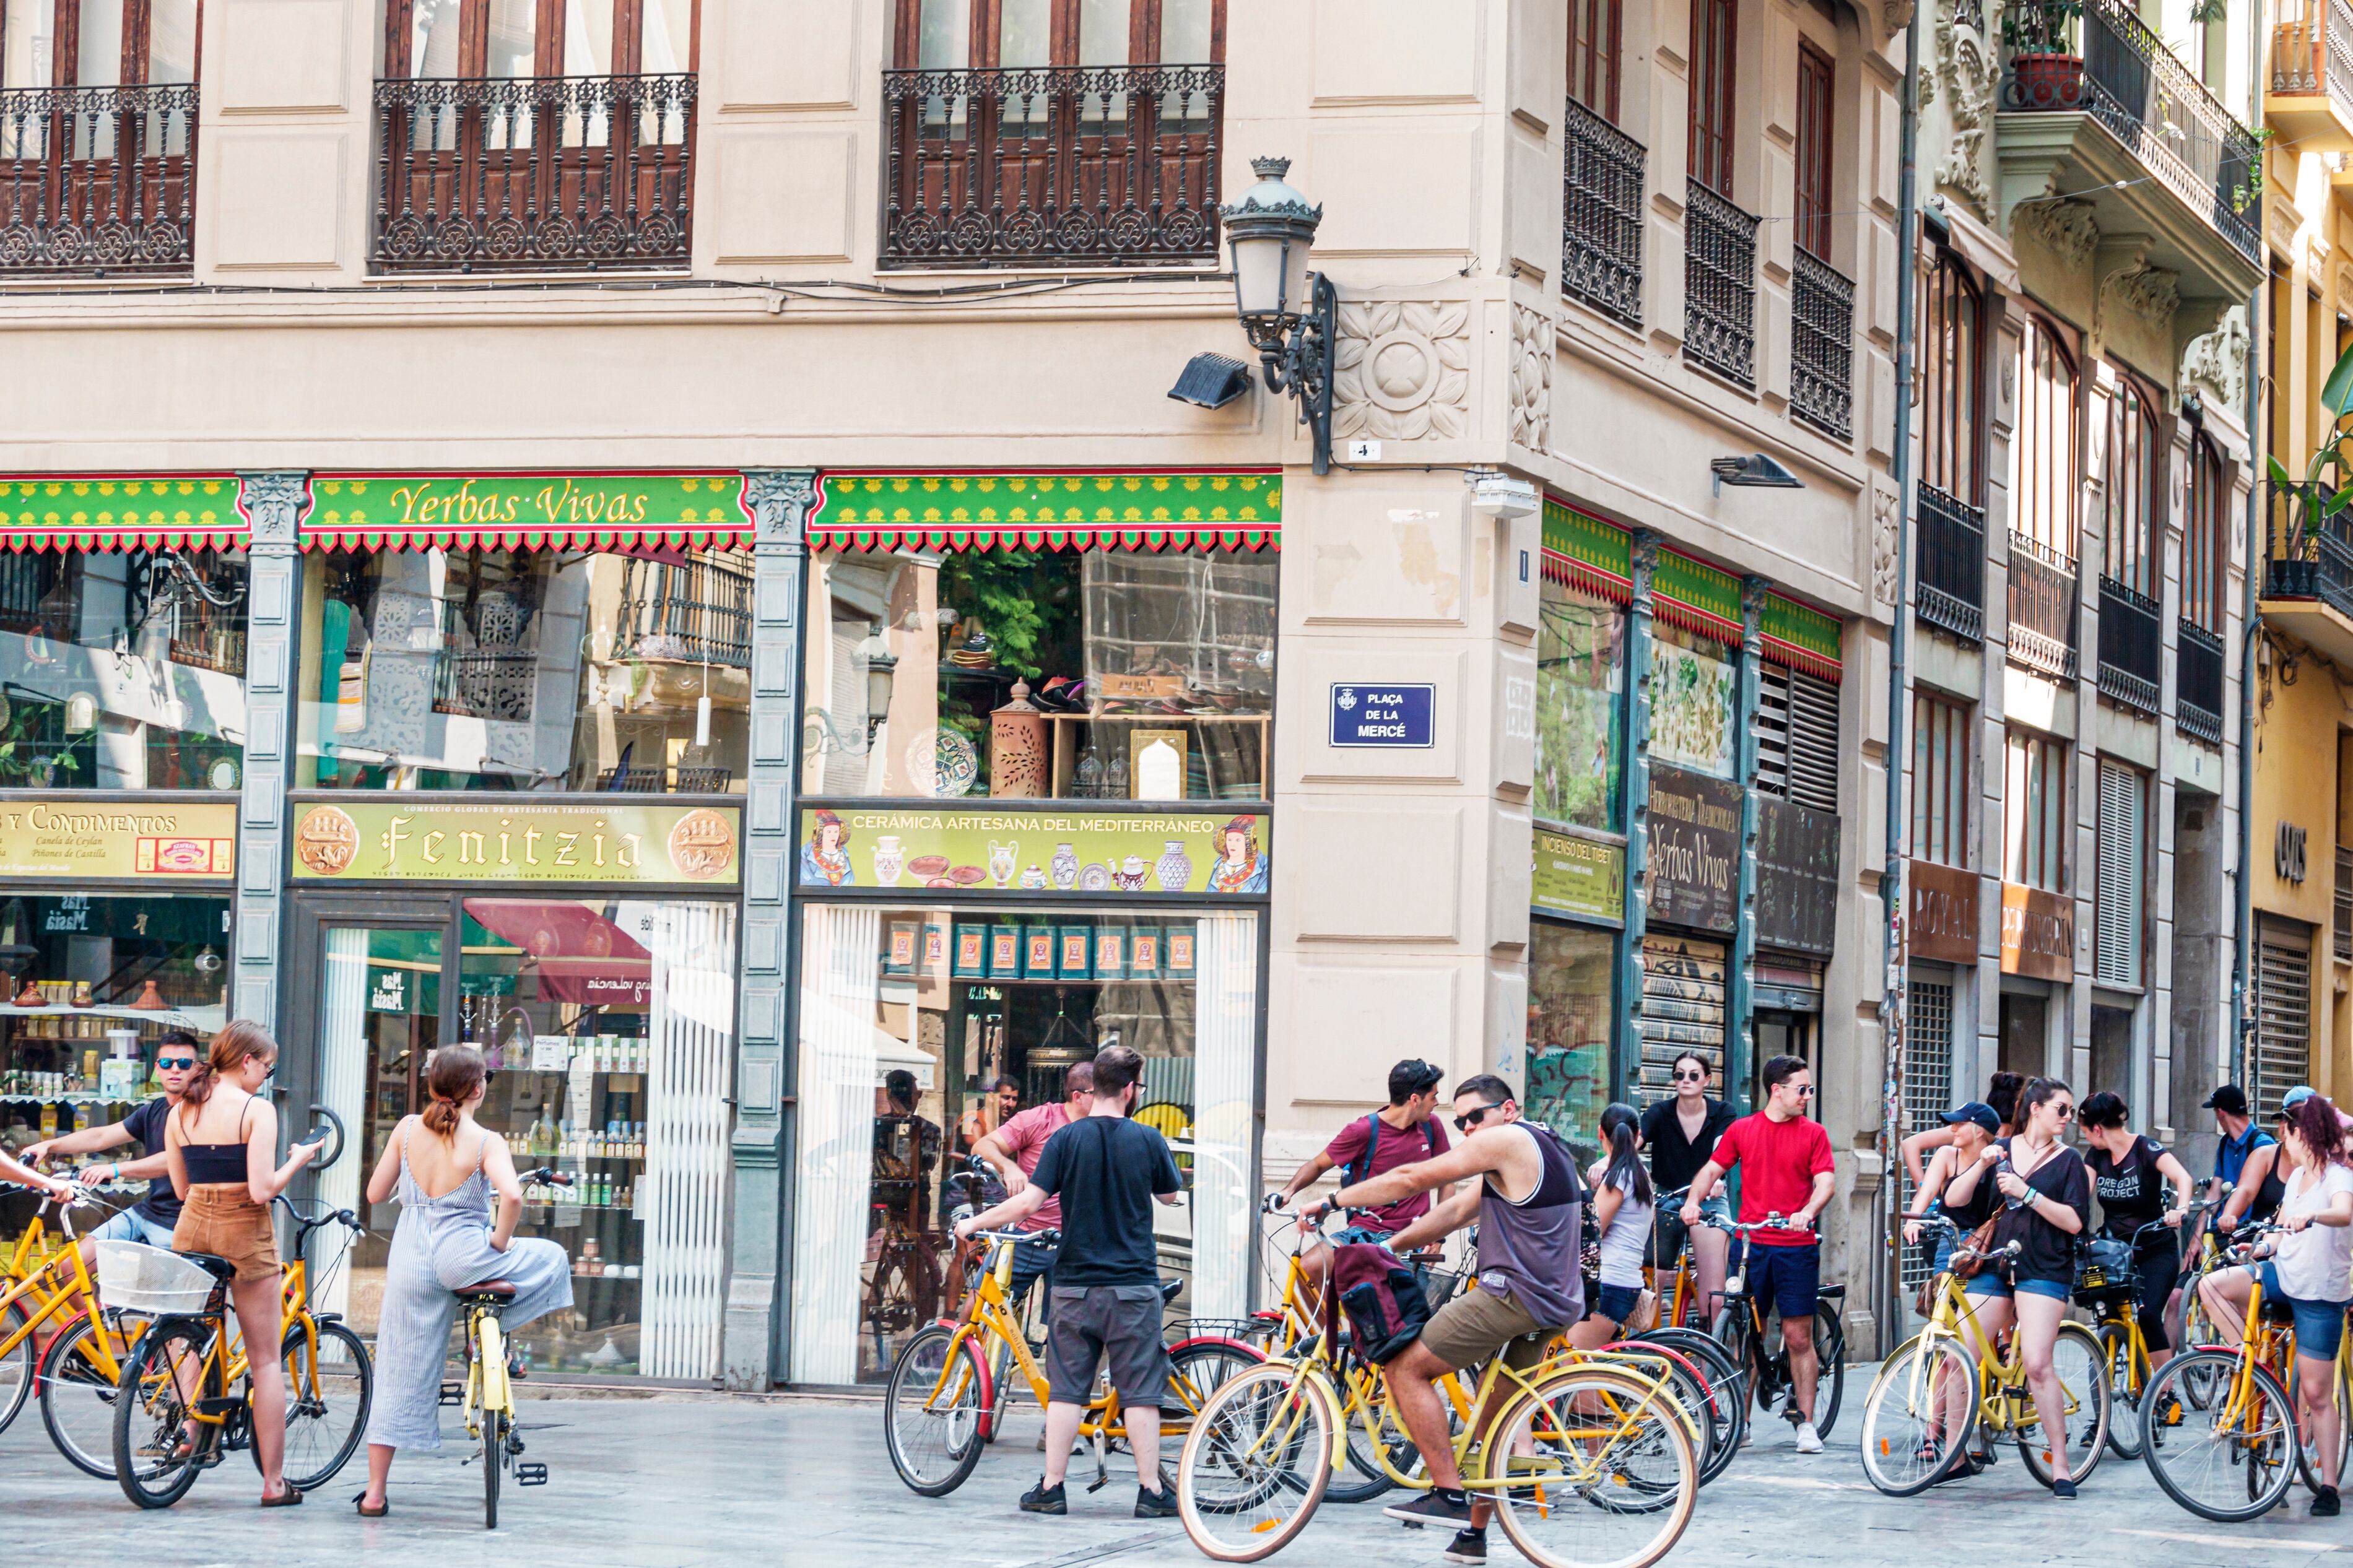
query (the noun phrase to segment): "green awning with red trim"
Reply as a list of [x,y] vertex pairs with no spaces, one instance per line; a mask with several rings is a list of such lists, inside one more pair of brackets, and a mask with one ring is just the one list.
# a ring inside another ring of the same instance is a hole
[[66,475],[0,476],[0,547],[13,552],[243,548],[248,530],[237,507],[239,482],[233,473],[178,475]]
[[1776,594],[1767,595],[1761,623],[1763,657],[1835,683],[1841,679],[1842,666],[1840,622],[1833,617]]
[[1547,496],[1542,516],[1541,539],[1544,574],[1552,581],[1592,593],[1617,603],[1627,603],[1631,594],[1630,541],[1626,531]]
[[1280,546],[1282,481],[1280,473],[1246,471],[999,472],[830,471],[820,477],[818,502],[807,532],[812,549],[963,551],[1013,550],[1256,550]]
[[748,547],[753,531],[741,472],[533,472],[503,473],[322,473],[313,476],[298,537],[305,549],[623,549],[636,547]]

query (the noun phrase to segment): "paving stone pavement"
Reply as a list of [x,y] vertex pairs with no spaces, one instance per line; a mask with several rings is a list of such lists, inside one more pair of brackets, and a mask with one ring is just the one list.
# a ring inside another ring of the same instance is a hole
[[[1036,1410],[1017,1407],[1011,1428],[960,1491],[942,1500],[915,1498],[894,1479],[881,1442],[880,1405],[856,1401],[712,1396],[534,1401],[523,1413],[533,1457],[551,1465],[549,1486],[506,1492],[495,1537],[480,1529],[480,1484],[462,1439],[395,1467],[389,1518],[363,1522],[351,1504],[364,1479],[364,1458],[296,1510],[258,1511],[259,1478],[242,1457],[205,1476],[176,1509],[142,1514],[112,1486],[84,1478],[58,1458],[30,1407],[0,1437],[0,1559],[13,1565],[169,1563],[174,1568],[306,1568],[344,1563],[446,1568],[455,1560],[589,1568],[686,1568],[756,1563],[795,1568],[874,1563],[891,1568],[1157,1568],[1204,1563],[1175,1522],[1133,1520],[1134,1474],[1123,1458],[1100,1493],[1071,1488],[1071,1514],[1061,1520],[1018,1515],[1013,1501],[1038,1472]],[[1883,1499],[1864,1480],[1854,1445],[1860,1382],[1850,1381],[1848,1411],[1824,1456],[1799,1458],[1778,1420],[1705,1493],[1672,1563],[1840,1567],[1952,1561],[1957,1550],[2012,1568],[2105,1558],[2168,1568],[2296,1568],[2306,1563],[2353,1564],[2353,1520],[2311,1521],[2305,1494],[2254,1525],[2213,1526],[2174,1506],[2139,1466],[2107,1458],[2073,1504],[2051,1500],[2009,1452],[1990,1474],[1909,1501]],[[1402,1531],[1371,1505],[1327,1506],[1279,1560],[1321,1568],[1427,1568],[1439,1563],[1443,1532]],[[1490,1547],[1499,1566],[1520,1561],[1498,1531]]]

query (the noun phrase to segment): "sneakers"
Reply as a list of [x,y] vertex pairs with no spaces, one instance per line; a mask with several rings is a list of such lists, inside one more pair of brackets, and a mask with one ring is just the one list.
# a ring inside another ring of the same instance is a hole
[[1459,1531],[1441,1555],[1445,1561],[1482,1568],[1487,1560],[1485,1533],[1483,1530],[1466,1528]]
[[1433,1488],[1408,1502],[1386,1506],[1382,1511],[1388,1517],[1413,1526],[1423,1526],[1433,1522],[1466,1527],[1471,1523],[1471,1511],[1466,1495],[1461,1491]]
[[1041,1476],[1039,1483],[1021,1496],[1018,1506],[1022,1512],[1060,1516],[1067,1513],[1064,1486],[1060,1484],[1048,1488]]
[[2321,1487],[2316,1492],[2310,1511],[2312,1518],[2329,1518],[2337,1517],[2341,1510],[2338,1489],[2331,1487]]
[[1796,1440],[1797,1452],[1800,1454],[1819,1454],[1824,1452],[1824,1444],[1814,1424],[1810,1421],[1803,1421],[1799,1424]]
[[2078,1493],[2075,1482],[2071,1479],[2059,1479],[2052,1482],[2052,1494],[2054,1499],[2071,1500],[2076,1499]]
[[1165,1488],[1156,1491],[1145,1489],[1140,1485],[1133,1516],[1141,1519],[1159,1519],[1178,1517],[1179,1510],[1176,1500],[1170,1491]]

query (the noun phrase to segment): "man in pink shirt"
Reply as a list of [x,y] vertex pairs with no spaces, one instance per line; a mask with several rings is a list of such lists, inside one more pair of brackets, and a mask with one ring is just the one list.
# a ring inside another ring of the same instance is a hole
[[[974,1152],[997,1172],[1009,1199],[1025,1190],[1050,1139],[1063,1127],[1088,1116],[1093,1102],[1092,1062],[1081,1060],[1065,1070],[1063,1100],[1045,1103],[1016,1114],[978,1142]],[[1056,1248],[1040,1239],[1026,1239],[1015,1245],[1009,1296],[1018,1305],[1035,1280],[1050,1275]],[[1020,1230],[1033,1234],[1059,1228],[1061,1220],[1059,1198],[1050,1198],[1018,1226]],[[1041,1299],[1038,1321],[1046,1320],[1045,1299]]]

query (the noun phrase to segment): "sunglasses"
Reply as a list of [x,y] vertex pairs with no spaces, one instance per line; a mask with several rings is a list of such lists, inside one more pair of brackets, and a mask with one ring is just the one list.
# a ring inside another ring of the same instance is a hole
[[1672,1076],[1674,1082],[1705,1082],[1708,1075],[1705,1071],[1677,1071]]
[[2076,1114],[2074,1105],[2063,1103],[2056,1107],[2056,1114],[2063,1122],[2073,1120]]
[[1812,1098],[1818,1091],[1816,1087],[1811,1085],[1798,1086],[1785,1085],[1791,1093],[1801,1099]]
[[1481,1123],[1486,1115],[1499,1109],[1504,1102],[1492,1102],[1453,1118],[1452,1122],[1457,1131],[1466,1131]]
[[159,1057],[154,1064],[159,1070],[191,1070],[196,1066],[196,1058],[193,1057],[176,1058]]

